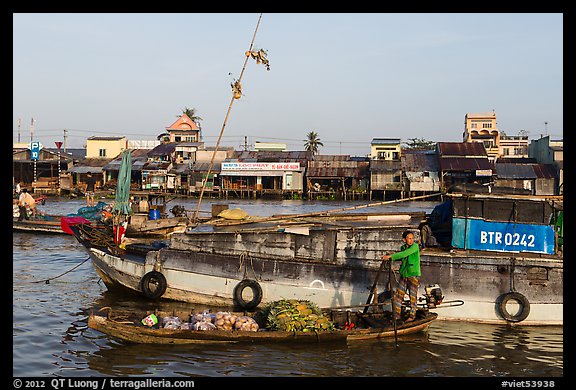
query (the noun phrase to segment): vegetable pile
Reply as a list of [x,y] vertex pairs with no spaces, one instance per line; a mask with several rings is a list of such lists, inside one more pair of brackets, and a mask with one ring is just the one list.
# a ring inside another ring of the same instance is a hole
[[307,300],[284,299],[277,301],[271,302],[263,308],[262,313],[266,323],[266,328],[271,330],[313,332],[328,331],[334,330],[334,324],[326,318],[317,305]]

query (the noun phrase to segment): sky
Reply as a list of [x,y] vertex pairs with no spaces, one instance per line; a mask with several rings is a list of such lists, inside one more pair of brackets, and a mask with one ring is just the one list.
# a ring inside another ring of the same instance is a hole
[[199,117],[205,146],[215,146],[221,133],[220,147],[252,148],[255,142],[286,143],[288,150],[303,150],[308,132],[315,131],[323,145],[319,147],[320,154],[368,155],[373,138],[421,139],[437,142],[462,142],[466,113],[496,112],[498,129],[509,135],[528,134],[530,140],[548,135],[553,139],[563,139],[563,13],[263,13],[255,36],[253,49],[265,49],[271,70],[250,59],[241,77],[243,97],[234,101],[226,120],[232,97],[231,83],[239,78],[261,14],[255,13],[13,13],[13,141],[31,142],[31,120],[34,140],[51,149],[66,136],[67,148],[82,148],[89,136],[125,136],[131,140],[153,140],[175,121],[185,108],[194,108]]

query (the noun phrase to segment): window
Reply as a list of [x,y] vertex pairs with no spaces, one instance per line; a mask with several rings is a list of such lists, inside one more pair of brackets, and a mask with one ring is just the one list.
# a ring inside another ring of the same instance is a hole
[[106,149],[99,149],[99,156],[102,157],[106,157]]
[[196,142],[196,137],[194,136],[186,136],[185,138],[186,142]]
[[492,124],[491,122],[489,123],[483,123],[482,126],[484,129],[488,128],[492,128]]

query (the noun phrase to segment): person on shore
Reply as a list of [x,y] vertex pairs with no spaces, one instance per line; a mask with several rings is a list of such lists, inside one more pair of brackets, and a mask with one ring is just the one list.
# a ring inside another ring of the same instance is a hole
[[421,276],[420,261],[420,251],[418,243],[415,243],[414,234],[410,231],[404,231],[402,237],[404,242],[399,251],[391,254],[386,254],[381,257],[384,260],[397,260],[402,261],[399,271],[400,275],[400,280],[392,298],[394,316],[397,320],[401,320],[401,314],[402,304],[405,294],[409,293],[410,303],[410,314],[405,322],[414,321],[416,314],[416,306],[419,283],[419,277]]
[[15,186],[15,193],[18,197],[20,195],[21,191],[21,186],[19,181]]
[[88,172],[87,175],[85,191],[86,203],[86,205],[90,207],[94,207],[94,200],[95,182],[96,184],[95,179],[92,175],[91,172]]
[[23,188],[20,194],[18,202],[19,210],[20,214],[17,221],[21,221],[24,219],[28,220],[30,219],[27,212],[27,207],[31,210],[33,218],[36,214],[36,203],[33,197],[28,192],[26,188]]

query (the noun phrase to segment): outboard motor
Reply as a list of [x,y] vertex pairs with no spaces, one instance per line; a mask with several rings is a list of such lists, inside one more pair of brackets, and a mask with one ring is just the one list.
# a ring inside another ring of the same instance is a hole
[[433,284],[425,286],[425,296],[426,304],[428,308],[434,308],[442,303],[443,298],[441,287],[437,284]]

